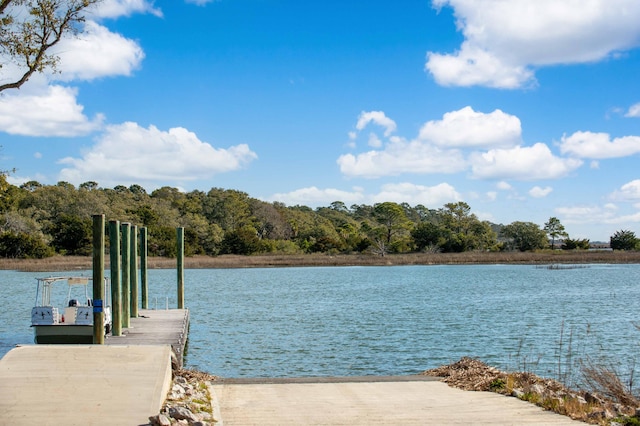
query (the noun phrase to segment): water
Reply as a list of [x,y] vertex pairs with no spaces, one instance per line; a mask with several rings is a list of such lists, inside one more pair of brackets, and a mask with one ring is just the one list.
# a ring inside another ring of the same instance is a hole
[[[226,377],[285,377],[413,374],[470,356],[506,370],[529,370],[548,377],[566,373],[578,358],[607,356],[624,364],[637,357],[640,332],[634,326],[640,294],[640,265],[591,265],[585,268],[554,270],[525,265],[470,265],[464,266],[324,267],[298,268],[185,270],[185,304],[192,311],[186,366]],[[29,314],[35,298],[35,277],[47,275],[1,271],[0,295],[3,308],[0,312],[0,356],[17,344],[32,343]],[[176,306],[176,270],[150,270],[150,308],[164,309],[167,298],[171,308]]]

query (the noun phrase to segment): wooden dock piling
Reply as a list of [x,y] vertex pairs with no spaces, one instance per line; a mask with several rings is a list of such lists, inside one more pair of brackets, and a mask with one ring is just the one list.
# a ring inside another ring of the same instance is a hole
[[105,304],[104,264],[105,230],[105,215],[94,215],[93,218],[93,344],[104,344],[105,335],[104,324],[105,315],[103,308]]
[[110,251],[110,272],[112,308],[112,323],[111,332],[113,336],[120,336],[122,331],[122,321],[121,317],[122,311],[122,301],[121,282],[120,278],[121,272],[120,239],[120,222],[112,219],[109,223]]

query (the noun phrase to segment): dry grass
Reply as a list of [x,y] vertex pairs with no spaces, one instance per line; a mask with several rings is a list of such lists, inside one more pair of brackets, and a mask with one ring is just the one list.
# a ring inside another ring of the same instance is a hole
[[[489,366],[478,360],[464,357],[455,363],[426,371],[422,374],[438,377],[442,377],[442,381],[453,387],[471,391],[490,391],[506,395],[514,396],[537,405],[543,408],[587,423],[603,425],[610,425],[614,419],[621,420],[620,424],[625,424],[622,419],[628,419],[635,414],[638,401],[634,398],[621,400],[618,393],[620,389],[615,387],[615,395],[619,398],[611,399],[609,395],[572,390],[566,387],[556,380],[541,378],[529,372],[519,372],[507,373]],[[608,383],[611,377],[606,377]]]
[[581,369],[587,386],[588,386],[596,392],[612,400],[624,405],[637,407],[640,406],[640,402],[633,394],[633,385],[631,376],[631,383],[624,384],[619,373],[611,366],[596,363],[592,360],[588,358],[582,364]]
[[[211,257],[207,256],[186,257],[185,268],[193,269],[272,267],[315,266],[378,266],[411,265],[462,264],[521,264],[544,265],[602,263],[640,263],[640,252],[584,251],[568,252],[551,250],[532,253],[511,252],[507,253],[472,252],[458,253],[419,253],[381,256],[360,254],[342,255],[313,254],[305,255],[259,255],[251,256],[229,255]],[[55,256],[47,259],[0,259],[0,269],[32,272],[81,270],[92,269],[92,257]],[[147,266],[151,269],[171,269],[176,267],[176,259],[149,257]]]

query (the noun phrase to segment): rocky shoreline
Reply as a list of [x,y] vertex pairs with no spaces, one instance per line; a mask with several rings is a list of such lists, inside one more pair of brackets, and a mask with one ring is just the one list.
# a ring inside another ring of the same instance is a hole
[[160,413],[149,418],[149,425],[154,426],[186,425],[193,426],[212,426],[215,422],[213,411],[212,398],[209,388],[209,383],[215,381],[217,377],[206,373],[185,369],[174,370],[171,388]]

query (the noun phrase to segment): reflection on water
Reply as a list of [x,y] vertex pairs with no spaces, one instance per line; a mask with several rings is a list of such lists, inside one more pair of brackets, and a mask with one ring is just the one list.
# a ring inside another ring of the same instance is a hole
[[[186,365],[225,377],[279,377],[413,374],[468,356],[476,357],[501,368],[512,370],[526,368],[545,376],[556,377],[559,369],[566,371],[570,336],[573,361],[581,356],[611,354],[621,361],[635,356],[640,334],[631,323],[636,319],[640,265],[591,265],[587,268],[553,270],[520,265],[474,265],[470,266],[421,266],[186,270],[186,304],[192,314]],[[0,356],[15,345],[33,342],[28,316],[35,296],[35,277],[41,274],[0,271],[3,279],[0,288],[3,308],[0,312]],[[176,307],[176,270],[152,270],[149,274],[151,307]],[[561,336],[564,344],[559,353]]]

